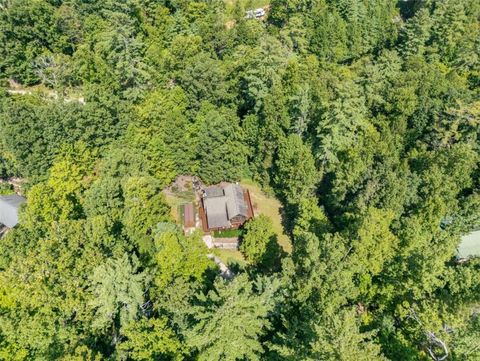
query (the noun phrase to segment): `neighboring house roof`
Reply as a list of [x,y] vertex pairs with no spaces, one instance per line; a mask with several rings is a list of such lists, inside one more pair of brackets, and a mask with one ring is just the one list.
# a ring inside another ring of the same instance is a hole
[[457,256],[460,258],[466,258],[474,256],[480,256],[480,229],[463,236],[460,244],[458,250]]
[[245,201],[243,189],[238,184],[227,184],[224,188],[216,187],[210,187],[205,190],[203,201],[204,208],[208,223],[208,228],[228,228],[232,226],[230,220],[235,217],[242,216],[248,219],[248,206]]
[[25,198],[17,195],[8,195],[4,196],[0,196],[0,223],[10,228],[14,227],[19,223],[18,215],[18,211],[21,205],[26,201]]

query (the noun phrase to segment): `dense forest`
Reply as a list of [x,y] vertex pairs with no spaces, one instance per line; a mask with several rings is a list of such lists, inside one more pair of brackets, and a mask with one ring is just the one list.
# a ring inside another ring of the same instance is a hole
[[[28,200],[21,212],[21,223],[0,239],[0,360],[269,360],[273,361],[480,360],[480,258],[458,263],[455,255],[462,236],[480,227],[480,4],[479,0],[273,0],[262,3],[245,0],[0,0],[0,179],[21,179],[21,190]],[[234,278],[222,278],[198,232],[185,236],[162,191],[180,175],[196,176],[206,184],[249,179],[282,203],[283,226],[292,243],[291,252],[279,249],[268,216],[257,217],[247,223],[241,250],[246,262],[236,264]],[[267,10],[265,17],[249,19],[244,12],[262,6]],[[0,193],[12,192],[3,182]]]

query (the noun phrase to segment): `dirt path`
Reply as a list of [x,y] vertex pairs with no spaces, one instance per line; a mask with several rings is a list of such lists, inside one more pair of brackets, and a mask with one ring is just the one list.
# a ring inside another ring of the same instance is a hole
[[230,279],[234,277],[234,273],[221,261],[219,257],[218,257],[213,254],[208,254],[207,257],[213,261],[219,266],[221,273],[220,273],[223,278],[226,279]]
[[[31,95],[37,93],[45,97],[45,98],[57,100],[59,96],[57,92],[52,90],[36,89],[37,88],[27,89],[20,84],[10,79],[9,84],[9,89],[7,89],[7,93],[14,95]],[[84,97],[69,97],[67,96],[63,98],[64,103],[77,102],[83,105],[87,104],[86,103]]]
[[0,183],[7,183],[13,186],[14,192],[17,194],[22,195],[21,189],[23,182],[24,184],[24,179],[20,178],[16,178],[14,177],[12,178],[4,179],[0,178]]

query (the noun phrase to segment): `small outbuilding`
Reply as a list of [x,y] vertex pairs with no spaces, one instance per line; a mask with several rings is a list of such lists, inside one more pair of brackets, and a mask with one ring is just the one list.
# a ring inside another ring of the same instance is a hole
[[0,195],[0,223],[9,228],[15,227],[19,222],[19,210],[21,206],[27,200],[23,197],[15,194],[13,195]]
[[186,228],[190,228],[195,227],[196,223],[195,218],[195,212],[194,207],[192,203],[189,203],[184,205],[184,227]]
[[180,206],[181,214],[182,212],[182,216],[183,229],[185,234],[190,234],[194,232],[196,228],[197,220],[197,214],[194,207],[193,203],[188,203]]

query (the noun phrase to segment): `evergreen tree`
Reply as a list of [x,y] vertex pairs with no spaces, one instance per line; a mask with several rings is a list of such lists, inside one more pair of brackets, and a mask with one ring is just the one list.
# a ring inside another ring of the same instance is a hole
[[215,289],[204,295],[202,294],[198,296],[199,305],[193,308],[193,317],[196,322],[187,335],[187,344],[196,351],[198,360],[239,360],[244,359],[259,360],[264,351],[259,338],[264,335],[270,326],[268,317],[274,306],[274,299],[275,285],[268,283],[256,291],[246,275],[240,275],[230,282],[217,280],[215,284]]
[[290,204],[296,204],[301,199],[307,198],[313,194],[315,189],[315,185],[318,179],[318,174],[315,166],[314,159],[310,150],[302,141],[298,135],[291,135],[280,144],[276,164],[276,175],[275,179],[278,189],[281,189],[281,193],[286,202]]

